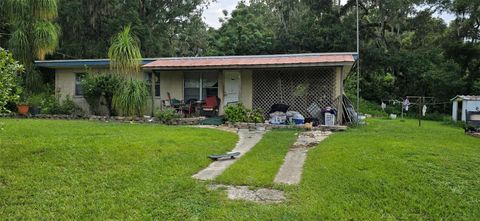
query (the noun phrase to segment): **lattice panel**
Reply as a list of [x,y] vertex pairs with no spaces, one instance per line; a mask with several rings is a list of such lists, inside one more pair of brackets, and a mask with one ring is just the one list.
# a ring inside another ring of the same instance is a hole
[[253,107],[261,109],[267,114],[273,104],[281,103],[290,105],[289,110],[297,111],[306,117],[319,117],[311,115],[310,111],[329,106],[333,107],[335,104],[334,100],[335,86],[335,68],[317,68],[313,69],[277,69],[253,70]]

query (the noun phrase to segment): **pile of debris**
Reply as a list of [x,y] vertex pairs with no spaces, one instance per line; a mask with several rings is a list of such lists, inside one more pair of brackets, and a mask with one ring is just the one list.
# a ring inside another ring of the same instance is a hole
[[322,131],[316,130],[314,131],[310,131],[302,132],[297,139],[297,141],[293,144],[293,148],[310,148],[315,146],[328,137],[331,133],[330,131]]

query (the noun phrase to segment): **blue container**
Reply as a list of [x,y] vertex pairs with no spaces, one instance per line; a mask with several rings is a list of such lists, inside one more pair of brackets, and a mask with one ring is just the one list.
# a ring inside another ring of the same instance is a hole
[[299,124],[304,124],[304,119],[293,119],[293,122],[298,125]]

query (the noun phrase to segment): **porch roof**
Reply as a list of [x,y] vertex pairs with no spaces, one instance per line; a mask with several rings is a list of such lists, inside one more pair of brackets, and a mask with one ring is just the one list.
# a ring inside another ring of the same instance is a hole
[[222,56],[200,57],[186,57],[164,58],[160,58],[152,62],[141,66],[145,69],[170,70],[201,69],[207,69],[228,68],[232,69],[239,68],[264,68],[287,67],[308,67],[331,66],[351,66],[358,57],[356,53],[348,52],[350,53],[321,53],[299,54],[266,55],[236,56]]

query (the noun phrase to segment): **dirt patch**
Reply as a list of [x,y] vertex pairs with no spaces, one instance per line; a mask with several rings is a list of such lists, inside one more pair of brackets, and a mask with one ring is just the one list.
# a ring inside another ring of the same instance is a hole
[[302,132],[298,137],[296,142],[293,144],[292,148],[310,148],[315,146],[318,144],[331,134],[331,132],[327,131],[305,131],[307,132]]
[[209,185],[209,190],[226,189],[229,199],[234,200],[243,200],[261,203],[280,203],[285,202],[286,198],[283,191],[277,190],[264,188],[256,189],[252,189],[248,186],[242,186],[220,185]]

